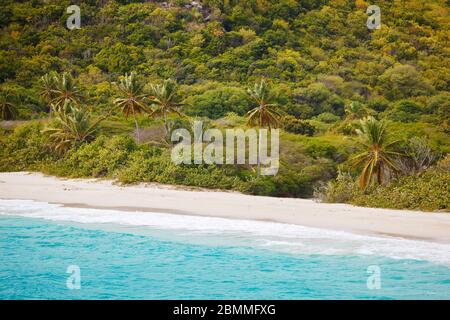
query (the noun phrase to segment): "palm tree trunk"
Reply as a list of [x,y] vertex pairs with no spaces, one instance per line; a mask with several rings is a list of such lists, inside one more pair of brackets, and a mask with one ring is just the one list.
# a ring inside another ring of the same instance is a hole
[[53,100],[50,98],[48,98],[47,101],[47,105],[49,109],[49,117],[51,118],[53,115],[55,110],[54,109],[53,102],[52,104]]
[[259,179],[260,175],[260,159],[261,147],[261,143],[262,135],[261,128],[259,128],[259,132],[258,147],[257,164],[257,176]]
[[167,122],[167,115],[165,111],[163,113],[164,117],[164,121],[165,135],[166,140],[169,141],[169,132]]
[[380,186],[383,183],[382,178],[383,180],[382,174],[383,176],[382,167],[380,166],[378,166],[377,173],[377,181]]
[[137,118],[135,113],[134,112],[133,110],[133,114],[136,128],[137,140],[138,145],[140,142],[140,134]]
[[260,176],[260,160],[261,144],[262,134],[261,130],[262,122],[262,115],[260,111],[259,128],[259,133],[258,146],[257,163],[257,178],[261,177]]

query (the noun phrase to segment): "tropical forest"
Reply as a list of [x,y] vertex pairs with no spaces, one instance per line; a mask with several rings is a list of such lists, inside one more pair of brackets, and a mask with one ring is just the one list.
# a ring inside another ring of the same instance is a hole
[[[142,0],[1,0],[0,10],[0,171],[36,171],[59,177],[112,179],[119,184],[154,183],[237,192],[261,196],[311,198],[324,202],[347,203],[360,206],[431,211],[450,211],[450,2],[446,0],[184,0],[161,1]],[[178,128],[192,129],[194,121],[203,121],[203,128],[216,128],[223,131],[231,128],[280,129],[280,168],[275,176],[260,175],[258,166],[251,164],[174,164],[171,159],[171,133]],[[379,26],[370,27],[371,15],[369,6],[379,6]],[[79,7],[79,26],[69,28],[73,13],[71,6]]]

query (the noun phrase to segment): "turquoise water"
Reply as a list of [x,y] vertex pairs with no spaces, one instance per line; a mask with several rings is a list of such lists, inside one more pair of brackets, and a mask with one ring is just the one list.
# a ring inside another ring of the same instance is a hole
[[[386,258],[372,255],[339,255],[287,253],[250,245],[226,245],[228,241],[217,243],[206,241],[187,242],[190,233],[152,228],[119,227],[113,224],[80,224],[26,217],[0,215],[0,299],[348,299],[450,299],[450,271],[448,267],[419,260]],[[69,290],[66,285],[66,279],[71,275],[66,272],[68,265],[78,265],[81,271],[81,289]],[[381,289],[369,290],[367,286],[367,267],[375,264],[381,269]],[[217,236],[205,235],[211,239]]]

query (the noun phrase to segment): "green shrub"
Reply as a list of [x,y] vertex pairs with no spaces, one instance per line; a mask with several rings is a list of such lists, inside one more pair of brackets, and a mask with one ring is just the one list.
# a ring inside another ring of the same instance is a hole
[[235,170],[227,167],[219,167],[211,165],[176,165],[170,161],[170,155],[166,154],[158,156],[151,156],[147,153],[140,151],[133,154],[126,166],[117,172],[117,176],[120,182],[124,183],[147,182],[156,182],[166,184],[182,185],[218,189],[237,189],[242,181]]
[[71,177],[113,177],[116,171],[127,163],[128,157],[137,149],[137,145],[131,137],[127,136],[115,136],[112,138],[101,136],[91,143],[82,145],[77,148],[71,149],[65,157],[49,168],[48,172],[51,173]]
[[128,159],[127,165],[122,167],[120,171],[117,172],[117,179],[122,183],[127,184],[143,182],[147,182],[154,181],[154,175],[150,175],[152,174],[154,165],[159,165],[158,161],[155,161],[152,154],[143,150],[138,150],[130,155]]
[[357,120],[352,121],[346,120],[336,124],[335,130],[339,133],[343,134],[344,135],[354,135],[356,134],[356,130],[359,129],[360,125],[359,121]]
[[329,181],[326,185],[321,188],[318,188],[315,192],[315,196],[324,202],[335,203],[347,203],[353,200],[355,196],[361,192],[358,187],[353,177],[348,173],[339,172],[335,180]]
[[391,108],[386,110],[383,114],[386,117],[391,120],[399,122],[416,122],[419,120],[420,116],[423,112],[422,107],[417,104],[411,101],[405,100],[406,101],[401,101],[396,104]]
[[270,178],[273,182],[275,186],[275,188],[271,195],[271,196],[282,197],[298,197],[307,198],[313,196],[313,183],[312,178],[308,175],[302,172],[298,173],[290,171],[286,173],[281,173],[275,176]]
[[313,136],[315,132],[315,127],[307,120],[301,120],[296,118],[292,116],[286,116],[283,120],[283,125],[285,130],[292,133],[310,136]]
[[450,207],[449,187],[450,185],[450,156],[447,156],[435,166],[417,175],[403,176],[387,185],[374,185],[363,191],[359,189],[355,180],[350,174],[340,172],[335,180],[330,181],[325,185],[315,191],[315,196],[322,201],[327,202],[349,203],[360,206],[386,208],[432,211],[438,210],[449,211]]
[[245,90],[241,88],[229,87],[223,87],[223,88],[211,90],[205,92],[199,95],[194,96],[187,99],[186,103],[190,105],[185,111],[190,115],[204,117],[208,117],[212,119],[217,119],[224,116],[229,112],[233,112],[239,115],[243,115],[250,110],[252,105],[249,97]]
[[272,180],[269,178],[263,177],[258,178],[260,179],[254,179],[248,182],[244,185],[241,187],[240,191],[246,193],[254,195],[266,196],[270,196],[271,195],[276,191],[276,187]]
[[[331,180],[335,175],[336,161],[343,161],[346,157],[350,146],[349,141],[344,141],[338,136],[325,136],[313,138],[285,133],[283,137],[287,150],[282,150],[283,164],[279,171],[278,175],[255,178],[254,172],[246,166],[217,165],[175,165],[171,160],[169,148],[155,147],[143,144],[137,145],[132,137],[123,134],[111,137],[101,136],[92,142],[83,144],[71,149],[64,157],[57,157],[47,146],[46,136],[42,132],[43,126],[36,121],[16,128],[11,135],[3,132],[0,141],[0,170],[5,171],[28,170],[40,170],[50,174],[69,177],[102,177],[116,179],[122,183],[152,182],[217,189],[237,190],[245,193],[266,196],[291,197],[311,197],[315,185]],[[446,157],[435,166],[418,175],[399,178],[386,186],[373,186],[364,192],[359,190],[354,180],[349,174],[339,173],[336,179],[324,186],[314,194],[326,202],[345,202],[363,206],[428,210],[449,210],[448,187],[450,183],[450,157]]]
[[33,122],[17,127],[12,134],[3,136],[0,142],[0,171],[40,170],[41,164],[53,161],[56,157],[47,146],[45,137],[41,132],[43,128],[42,124],[38,122]]
[[387,186],[379,186],[368,194],[361,194],[352,199],[351,203],[362,206],[386,208],[405,209],[432,211],[438,210],[449,211],[450,207],[449,187],[450,183],[450,171],[445,172],[436,170],[429,170],[417,176],[415,175],[401,178]]
[[296,197],[307,198],[312,196],[313,192],[313,179],[308,174],[302,173],[297,173],[285,170],[285,172],[281,172],[275,176],[263,176],[258,178],[254,178],[241,185],[240,191],[254,195],[281,197]]
[[340,120],[340,117],[334,114],[329,112],[325,112],[320,114],[313,119],[326,123],[334,123]]
[[315,158],[333,158],[337,157],[338,150],[335,146],[329,143],[323,141],[315,140],[310,140],[306,147],[306,152],[307,150],[308,154]]

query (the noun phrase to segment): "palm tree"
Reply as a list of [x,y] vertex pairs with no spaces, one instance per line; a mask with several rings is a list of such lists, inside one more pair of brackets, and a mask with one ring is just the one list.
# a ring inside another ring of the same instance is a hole
[[[256,102],[259,105],[247,113],[247,123],[252,126],[257,126],[261,129],[263,127],[268,127],[269,129],[277,127],[279,125],[280,113],[279,111],[275,109],[278,105],[269,103],[270,97],[270,89],[268,84],[263,78],[260,82],[255,84],[253,88],[248,89],[248,93]],[[260,174],[260,152],[261,134],[261,130],[259,130],[259,138],[257,164],[258,168],[257,172],[258,178]]]
[[57,76],[55,73],[51,72],[46,74],[40,78],[39,84],[39,88],[40,90],[39,94],[42,100],[46,103],[49,108],[49,110],[51,113],[53,100],[56,98],[57,82]]
[[120,81],[118,86],[121,96],[121,97],[114,100],[114,104],[115,104],[122,108],[122,112],[127,119],[130,114],[132,114],[134,118],[136,128],[137,136],[137,142],[140,143],[140,135],[138,123],[137,119],[137,115],[142,112],[146,112],[147,108],[145,104],[145,100],[146,96],[143,90],[144,85],[139,81],[135,72],[131,72],[131,75],[126,74]]
[[151,101],[156,108],[151,112],[150,116],[163,117],[164,121],[164,126],[167,139],[169,134],[169,129],[167,119],[168,114],[177,114],[179,117],[184,115],[178,110],[183,104],[179,101],[179,97],[177,95],[177,86],[176,82],[170,79],[165,79],[162,84],[151,85],[152,96]]
[[51,146],[58,152],[62,154],[66,152],[70,147],[77,143],[82,143],[93,139],[98,128],[99,123],[107,117],[101,117],[97,119],[93,120],[89,112],[86,108],[81,108],[74,105],[67,100],[62,107],[55,110],[55,125],[51,127],[48,127],[43,131],[48,134]]
[[369,111],[362,103],[353,101],[345,108],[346,118],[349,120],[361,119],[369,114]]
[[401,156],[401,154],[391,150],[393,145],[399,141],[389,142],[388,139],[388,135],[386,129],[386,123],[383,121],[379,121],[370,116],[360,120],[361,128],[356,131],[362,139],[361,143],[365,148],[366,150],[358,154],[350,159],[354,167],[364,165],[359,178],[359,184],[362,189],[366,189],[370,184],[375,175],[378,183],[378,184],[382,184],[385,176],[389,169],[397,171],[398,169],[395,163],[394,156]]
[[18,111],[17,112],[17,107],[14,101],[15,97],[13,93],[7,88],[2,88],[0,91],[0,118],[3,120],[12,120],[16,118]]
[[65,102],[70,102],[74,104],[79,104],[81,99],[81,90],[77,86],[77,84],[73,78],[69,73],[65,72],[60,76],[55,75],[54,80],[56,82],[56,86],[54,90],[53,89],[54,97],[52,100],[52,104],[58,109],[64,106]]

